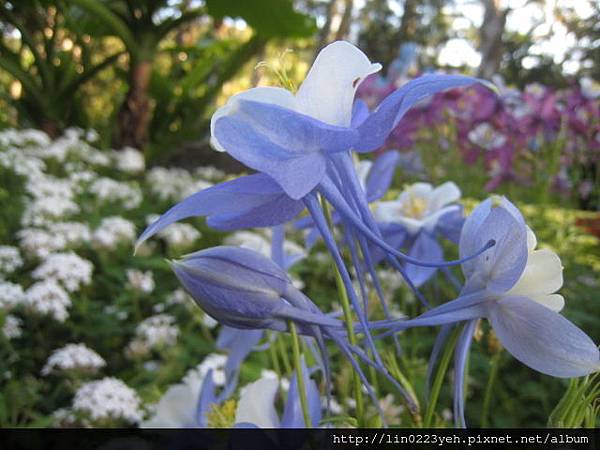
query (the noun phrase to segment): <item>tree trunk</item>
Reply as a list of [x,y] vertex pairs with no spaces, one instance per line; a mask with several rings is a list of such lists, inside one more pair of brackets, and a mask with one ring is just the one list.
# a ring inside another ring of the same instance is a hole
[[414,41],[417,30],[419,19],[419,15],[417,8],[419,2],[415,0],[405,0],[403,5],[404,9],[401,21],[399,33],[399,40],[398,44],[400,45],[404,43]]
[[135,64],[131,72],[129,90],[125,100],[118,114],[119,128],[119,136],[118,143],[120,147],[129,146],[140,149],[146,144],[148,137],[148,128],[151,117],[149,90],[152,68],[152,61],[142,61]]
[[479,49],[481,56],[481,62],[478,71],[478,76],[485,79],[490,79],[493,75],[497,73],[501,63],[503,54],[503,44],[502,39],[509,9],[500,10],[498,0],[483,0],[485,10],[483,23],[479,31],[480,40]]
[[40,127],[50,138],[55,139],[60,135],[62,130],[60,125],[55,120],[47,118],[43,118]]
[[347,38],[349,33],[352,20],[353,0],[345,0],[344,3],[345,4],[344,11],[341,21],[335,36],[335,40],[343,40]]
[[314,59],[316,57],[322,48],[326,46],[329,42],[329,37],[331,30],[333,19],[337,13],[337,0],[330,0],[327,7],[326,21],[319,33],[317,44],[315,50]]

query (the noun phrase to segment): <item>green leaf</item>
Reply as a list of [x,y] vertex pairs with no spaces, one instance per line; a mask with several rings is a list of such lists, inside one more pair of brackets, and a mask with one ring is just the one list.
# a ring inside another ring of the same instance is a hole
[[295,11],[291,0],[256,0],[252,1],[242,0],[206,0],[209,14],[218,20],[225,17],[240,18],[245,21],[260,34],[266,37],[308,37],[314,34],[317,30],[314,18]]

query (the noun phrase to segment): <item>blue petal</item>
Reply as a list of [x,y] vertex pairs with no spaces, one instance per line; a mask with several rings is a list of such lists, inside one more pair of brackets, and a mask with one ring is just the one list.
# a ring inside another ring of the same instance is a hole
[[[410,249],[409,256],[420,260],[435,261],[443,261],[443,250],[434,238],[427,232],[423,230],[417,236]],[[406,273],[416,287],[420,287],[434,275],[437,269],[434,267],[423,267],[412,264],[406,264]]]
[[[378,226],[383,239],[387,244],[394,248],[399,249],[403,246],[408,236],[406,229],[402,225],[393,223],[380,223]],[[386,252],[376,245],[372,244],[370,247],[374,263],[380,262],[386,258]]]
[[191,195],[170,209],[144,231],[137,241],[136,246],[173,223],[189,217],[208,216],[209,225],[222,230],[229,230],[241,228],[271,226],[287,222],[297,215],[303,208],[302,202],[291,200],[273,179],[263,174],[254,174],[216,185]]
[[352,129],[329,125],[302,114],[276,105],[244,100],[238,100],[236,109],[229,114],[218,119],[215,124],[214,135],[220,143],[232,156],[252,169],[268,174],[275,179],[287,194],[294,199],[300,199],[316,187],[325,174],[326,162],[324,151],[339,151],[348,150],[357,139],[358,133]]
[[384,196],[392,183],[396,168],[400,160],[400,154],[396,151],[387,151],[375,160],[369,172],[366,185],[366,191],[367,199],[369,203],[379,199]]
[[360,99],[356,99],[353,105],[351,125],[352,128],[356,128],[369,116],[370,112],[368,106],[364,100]]
[[413,106],[420,101],[446,89],[470,85],[479,82],[487,83],[474,78],[456,75],[428,74],[410,81],[384,99],[377,109],[363,122],[359,126],[360,140],[354,147],[357,151],[364,152],[375,150],[384,144],[388,136],[405,113]]
[[243,248],[222,246],[205,250],[189,255],[183,260],[172,264],[173,270],[184,287],[203,310],[223,324],[239,328],[256,329],[260,328],[285,329],[285,322],[277,319],[274,313],[285,304],[280,297],[291,284],[285,272],[273,261],[253,251]]
[[[306,428],[303,412],[300,399],[300,394],[296,374],[293,375],[281,423],[281,428]],[[301,363],[303,379],[308,406],[308,410],[311,423],[311,427],[317,427],[321,419],[321,402],[319,392],[316,383],[310,376],[303,359]]]
[[210,411],[211,406],[218,403],[217,402],[215,391],[216,390],[213,378],[213,371],[211,368],[207,373],[203,380],[198,400],[196,415],[198,426],[203,428],[208,427],[208,420],[207,415]]
[[209,282],[218,283],[227,288],[238,288],[242,291],[253,291],[269,293],[268,291],[272,291],[281,296],[291,283],[285,271],[270,259],[255,251],[241,247],[225,246],[219,246],[210,248],[187,255],[179,264],[185,266],[186,270]]
[[259,342],[263,335],[263,330],[242,330],[224,326],[220,330],[216,345],[218,349],[228,351],[227,361],[224,368],[227,382],[228,385],[233,384],[230,390],[234,388],[236,383],[241,365],[247,356]]
[[456,244],[458,244],[463,226],[465,222],[465,217],[461,206],[460,210],[452,210],[440,217],[436,226],[436,230],[442,234],[447,239]]
[[496,334],[504,347],[521,362],[538,371],[556,377],[567,378],[583,376],[600,370],[600,355],[597,345],[581,330],[563,316],[527,298],[521,297],[507,297],[495,302],[490,303],[489,318]]
[[464,395],[466,364],[470,347],[477,322],[477,320],[470,320],[464,327],[458,339],[455,351],[454,378],[454,418],[456,427],[466,427],[464,412],[465,393]]
[[486,201],[476,209],[470,217],[466,220],[460,240],[459,252],[461,257],[468,255],[490,240],[494,240],[496,245],[479,256],[469,261],[465,261],[462,266],[464,274],[468,278],[477,280],[491,292],[500,293],[507,291],[517,282],[524,270],[528,258],[527,241],[527,231],[525,223],[519,221],[512,211],[503,205],[494,207]]

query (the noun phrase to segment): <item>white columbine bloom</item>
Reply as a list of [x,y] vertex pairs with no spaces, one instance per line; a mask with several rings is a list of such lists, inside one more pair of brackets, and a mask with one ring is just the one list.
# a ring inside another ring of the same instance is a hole
[[375,206],[374,215],[377,221],[383,223],[397,223],[403,225],[410,234],[416,234],[422,229],[433,231],[439,219],[448,212],[458,210],[459,206],[450,204],[460,199],[461,192],[454,182],[447,182],[434,189],[432,185],[428,183],[419,182],[408,187],[401,193],[397,200],[380,202]]
[[528,257],[526,266],[523,273],[517,283],[503,296],[519,296],[526,297],[543,305],[556,312],[560,312],[563,308],[565,303],[563,296],[555,293],[563,286],[563,267],[559,257],[556,253],[549,249],[540,249],[536,250],[537,242],[536,236],[531,229],[527,226],[527,237]]
[[173,385],[167,390],[155,407],[153,416],[141,423],[141,428],[176,428],[199,427],[198,404],[200,392],[206,376],[212,370],[213,383],[218,386],[223,386],[225,382],[225,375],[223,369],[227,359],[225,355],[217,354],[211,354],[206,357],[203,362],[193,369],[189,370],[181,382]]
[[241,392],[236,412],[235,424],[252,424],[260,428],[278,428],[280,421],[274,406],[274,402],[279,386],[279,380],[272,378],[262,378],[244,387]]
[[468,138],[470,142],[481,147],[486,150],[493,150],[505,144],[507,139],[504,135],[496,131],[493,126],[486,122],[479,124],[468,133]]

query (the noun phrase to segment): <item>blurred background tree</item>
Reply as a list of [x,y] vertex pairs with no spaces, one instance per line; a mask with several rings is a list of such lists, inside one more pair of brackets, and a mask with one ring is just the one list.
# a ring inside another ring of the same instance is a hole
[[403,43],[412,42],[418,46],[418,71],[433,69],[458,70],[488,78],[498,73],[509,83],[521,87],[534,81],[561,87],[584,75],[600,78],[600,4],[592,0],[244,0],[6,0],[0,4],[0,125],[40,127],[54,137],[70,125],[98,129],[104,145],[142,147],[153,161],[176,162],[195,154],[206,157],[208,117],[225,95],[259,84],[277,83],[276,70],[286,70],[295,83],[303,77],[305,70],[320,48],[337,39],[354,40],[371,58],[389,68]]

